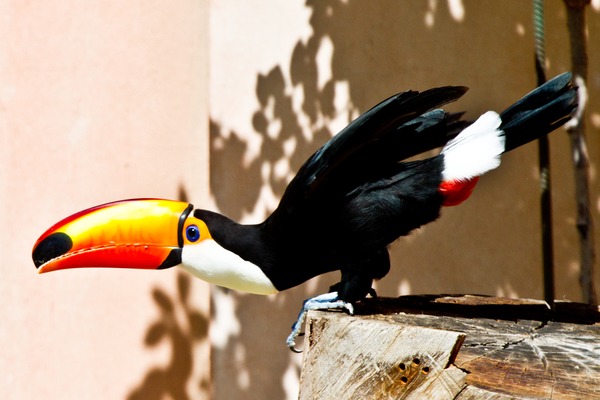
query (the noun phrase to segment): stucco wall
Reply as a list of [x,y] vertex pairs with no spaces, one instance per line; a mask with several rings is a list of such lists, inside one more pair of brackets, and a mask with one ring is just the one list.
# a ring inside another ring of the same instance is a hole
[[208,197],[207,100],[208,8],[207,2],[107,1],[76,1],[28,2],[0,1],[0,197],[0,251],[1,257],[0,302],[0,397],[6,399],[70,399],[181,398],[185,392],[196,398],[208,398],[209,367],[207,331],[209,304],[207,285],[171,271],[70,270],[38,276],[30,257],[33,242],[52,224],[74,212],[103,202],[134,197],[186,198],[199,203]]
[[[215,209],[243,222],[260,222],[275,206],[286,184],[305,158],[351,119],[394,92],[450,84],[470,86],[471,90],[449,110],[467,110],[470,118],[488,109],[501,110],[534,86],[531,4],[520,1],[310,1],[114,2],[24,2],[0,0],[0,167],[0,253],[3,260],[0,311],[0,397],[24,399],[208,398],[211,388],[216,399],[296,399],[301,356],[290,353],[283,344],[303,299],[323,292],[339,278],[331,273],[282,294],[266,297],[238,294],[213,287],[210,315],[207,285],[176,271],[72,270],[37,276],[30,258],[31,245],[47,227],[68,214],[102,202],[131,197],[186,198],[199,207]],[[471,293],[542,298],[536,147],[531,145],[505,156],[502,167],[482,179],[471,199],[460,207],[445,209],[441,219],[392,245],[392,272],[376,286],[385,297],[411,293]],[[569,142],[563,130],[552,135],[557,297],[579,301],[577,245]],[[597,0],[589,11],[590,59],[588,141],[591,160],[600,160],[599,48],[600,16]],[[563,2],[548,2],[546,11],[547,53],[550,76],[570,68]],[[599,221],[600,196],[596,164],[591,168],[594,214]],[[208,336],[212,345],[212,359],[209,363]]]

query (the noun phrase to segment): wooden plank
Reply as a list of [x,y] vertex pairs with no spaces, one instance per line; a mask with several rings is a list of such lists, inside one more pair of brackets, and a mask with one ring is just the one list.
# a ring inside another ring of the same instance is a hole
[[[565,303],[557,305],[557,312],[552,311],[542,302],[492,298],[477,296],[411,296],[400,299],[375,299],[356,305],[357,316],[349,316],[342,313],[311,312],[309,316],[307,350],[304,360],[301,383],[301,399],[326,398],[422,398],[493,399],[517,398],[600,399],[600,328],[598,307]],[[437,362],[428,364],[428,374],[423,373],[423,361],[431,358]],[[551,321],[551,319],[586,322],[580,324]],[[409,362],[417,358],[422,364],[417,368]],[[399,370],[401,365],[405,368],[403,375]]]
[[[580,326],[572,324],[550,323],[535,327],[530,331],[516,336],[500,335],[495,336],[489,331],[469,334],[469,339],[455,361],[458,366],[472,372],[469,376],[468,383],[480,387],[522,396],[532,396],[546,398],[575,399],[600,399],[600,326]],[[490,340],[493,336],[495,344],[490,346]]]
[[466,374],[452,365],[453,359],[465,336],[455,332],[399,325],[385,321],[364,320],[341,313],[310,313],[307,334],[308,348],[304,356],[301,380],[300,399],[439,399],[453,398],[464,389]]

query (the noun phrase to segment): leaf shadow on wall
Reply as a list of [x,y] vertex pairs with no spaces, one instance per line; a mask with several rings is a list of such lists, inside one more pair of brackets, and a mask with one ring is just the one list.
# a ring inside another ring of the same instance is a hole
[[[365,15],[365,7],[354,1],[308,1],[308,6],[312,9],[311,26],[314,33],[305,41],[299,39],[292,52],[289,72],[280,65],[276,65],[266,73],[256,76],[256,98],[259,105],[252,118],[252,127],[262,138],[259,156],[249,161],[245,158],[249,145],[240,133],[226,130],[218,121],[210,120],[210,179],[211,191],[221,212],[238,221],[246,214],[254,210],[266,188],[280,198],[291,176],[278,171],[278,164],[288,163],[289,172],[295,173],[307,157],[336,133],[331,131],[328,122],[337,118],[351,119],[356,110],[364,111],[377,102],[380,96],[391,94],[388,86],[399,74],[395,71],[384,79],[371,79],[378,75],[385,75],[393,66],[389,63],[380,66],[373,58],[386,53],[388,45],[364,46],[364,42],[374,38],[366,33],[373,21],[360,25],[355,21]],[[239,323],[239,331],[232,333],[225,347],[213,347],[213,369],[215,399],[243,399],[286,398],[285,376],[289,374],[298,376],[300,356],[292,354],[285,348],[284,340],[304,298],[324,292],[339,279],[337,272],[315,279],[316,285],[303,285],[280,294],[274,299],[228,292],[235,305],[233,318]],[[319,81],[318,53],[324,41],[330,41],[333,46],[331,65],[332,76],[325,82]],[[347,82],[349,102],[346,109],[336,109],[336,85]],[[369,9],[370,15],[385,15],[387,8],[398,4],[388,2]],[[302,91],[302,100],[299,108],[293,92]],[[216,301],[212,309],[215,315],[222,311]],[[357,52],[375,50],[373,54],[363,57]],[[373,18],[380,24],[395,21]],[[352,60],[352,66],[344,65],[343,59]],[[383,32],[385,28],[379,27],[373,31]]]
[[[208,331],[208,317],[194,308],[190,303],[191,279],[189,275],[179,272],[177,276],[177,295],[172,298],[163,289],[155,288],[152,293],[153,300],[160,314],[159,318],[148,327],[144,341],[146,348],[153,349],[167,341],[171,349],[171,358],[166,366],[153,368],[148,371],[140,384],[128,395],[127,400],[159,400],[167,398],[187,400],[189,396],[187,390],[189,380],[191,379],[194,365],[193,350],[196,344],[207,339]],[[208,390],[209,382],[202,381],[197,384],[204,390]]]
[[[365,2],[354,0],[309,0],[311,36],[296,42],[291,54],[289,72],[280,64],[256,76],[255,94],[258,106],[252,118],[252,128],[262,139],[259,156],[249,161],[246,157],[250,146],[243,133],[227,130],[226,123],[210,119],[210,183],[219,211],[238,221],[264,201],[265,190],[281,197],[290,177],[306,158],[333,135],[330,121],[344,118],[349,119],[397,91],[455,84],[470,86],[473,80],[489,92],[477,93],[476,86],[459,104],[447,107],[451,111],[469,110],[475,114],[497,106],[493,101],[505,106],[513,100],[509,84],[519,85],[515,78],[506,83],[498,80],[516,60],[498,55],[522,47],[523,39],[513,30],[522,13],[517,7],[506,7],[506,19],[489,12],[489,4],[471,2],[465,14],[470,17],[459,22],[452,16],[447,2],[436,2],[437,6],[431,9],[432,2],[399,2],[392,0]],[[248,399],[285,398],[287,394],[284,382],[289,371],[298,374],[299,357],[286,351],[284,340],[304,298],[324,292],[339,279],[338,273],[332,273],[270,298],[228,292],[234,303],[233,317],[240,327],[230,333],[226,346],[213,347],[213,373],[216,399],[244,398]],[[433,224],[402,243],[402,254],[392,249],[392,272],[377,285],[383,295],[397,295],[400,281],[409,282],[411,291],[436,292],[461,290],[446,285],[454,271],[448,267],[446,255],[456,253],[456,248],[473,248],[478,250],[458,253],[464,266],[465,287],[475,287],[478,292],[493,294],[499,283],[506,280],[503,255],[494,249],[494,242],[483,234],[474,234],[466,229],[461,234],[465,242],[460,243],[459,234],[448,241],[448,233],[461,229],[464,212],[473,220],[489,213],[490,203],[501,198],[501,186],[484,188],[489,201],[471,202],[469,207],[447,213],[446,222]],[[331,76],[323,75],[323,64],[317,61],[327,42],[332,55],[327,66]],[[485,71],[484,76],[473,72],[473,58],[456,56],[467,52],[477,54],[477,71]],[[337,103],[340,88],[347,91],[347,104],[341,109]],[[493,38],[480,35],[481,27],[496,34]],[[519,222],[517,214],[514,221],[504,221],[507,228]],[[216,301],[213,308],[215,314],[222,312]],[[483,98],[491,98],[487,104],[478,103]],[[434,23],[429,26],[424,22],[427,18]],[[513,236],[498,231],[508,239]]]

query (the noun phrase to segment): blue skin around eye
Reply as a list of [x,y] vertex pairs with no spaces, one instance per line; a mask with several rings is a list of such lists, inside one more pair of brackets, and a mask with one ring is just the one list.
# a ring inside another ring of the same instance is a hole
[[197,241],[200,237],[200,232],[197,226],[195,225],[190,225],[186,230],[186,236],[189,241],[193,242]]

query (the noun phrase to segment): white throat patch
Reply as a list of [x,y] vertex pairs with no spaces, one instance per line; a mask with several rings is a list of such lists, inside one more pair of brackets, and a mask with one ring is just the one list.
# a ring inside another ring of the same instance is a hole
[[243,259],[236,254],[224,248],[212,239],[207,239],[198,243],[185,245],[182,252],[182,262],[181,267],[195,276],[209,283],[243,292],[265,295],[277,293],[278,291],[260,268],[256,265]]

